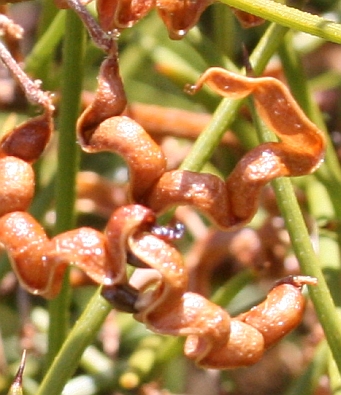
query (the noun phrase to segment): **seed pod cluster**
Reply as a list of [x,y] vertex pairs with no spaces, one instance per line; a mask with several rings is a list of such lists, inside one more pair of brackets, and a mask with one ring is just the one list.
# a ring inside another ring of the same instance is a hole
[[[29,100],[43,107],[43,114],[24,123],[5,136],[0,143],[0,180],[1,186],[0,241],[5,247],[21,284],[30,292],[51,298],[59,293],[64,272],[70,263],[79,268],[96,283],[104,286],[103,295],[115,306],[130,313],[157,333],[186,337],[185,354],[202,367],[223,369],[255,363],[266,350],[296,326],[301,318],[304,306],[301,289],[304,284],[314,285],[316,280],[303,276],[289,277],[276,284],[263,303],[232,319],[226,311],[203,296],[188,290],[188,273],[180,253],[171,243],[182,234],[181,226],[161,227],[156,224],[157,215],[176,205],[192,205],[206,215],[221,228],[227,230],[242,226],[251,220],[257,208],[260,193],[265,184],[276,177],[308,174],[315,170],[321,162],[325,145],[323,134],[302,112],[284,85],[274,78],[249,78],[218,68],[212,68],[205,72],[191,91],[196,92],[205,82],[220,95],[232,98],[242,98],[252,94],[260,116],[280,138],[280,142],[262,144],[247,153],[225,181],[213,175],[179,170],[167,171],[167,161],[160,147],[137,122],[121,114],[126,105],[126,98],[118,67],[116,45],[114,41],[100,69],[98,87],[94,100],[79,118],[77,125],[78,140],[83,150],[90,153],[105,151],[118,153],[125,159],[130,171],[129,195],[130,203],[115,210],[111,215],[103,232],[87,227],[71,230],[49,239],[44,229],[27,211],[34,192],[34,173],[31,164],[41,156],[53,130],[53,107],[50,96],[42,91],[37,84],[29,79],[1,45],[0,56],[23,88]],[[127,279],[126,270],[127,259],[134,265],[155,270],[158,276],[135,288]],[[168,9],[178,2],[156,2],[159,9]],[[194,6],[205,6],[208,2],[193,2]],[[108,6],[108,2],[98,1],[99,7]],[[75,2],[66,0],[68,5]]]

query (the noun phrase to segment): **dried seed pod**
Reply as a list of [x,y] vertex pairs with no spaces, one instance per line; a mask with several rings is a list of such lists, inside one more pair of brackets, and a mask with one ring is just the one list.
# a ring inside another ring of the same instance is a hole
[[[127,205],[116,210],[111,216],[107,224],[105,231],[105,236],[107,239],[107,249],[111,262],[111,270],[112,272],[111,276],[114,277],[124,269],[127,261],[127,253],[128,241],[131,236],[137,232],[141,232],[155,224],[155,215],[151,210],[140,205]],[[118,282],[122,282],[122,278],[120,281],[115,281],[115,285]]]
[[130,186],[132,200],[150,207],[156,212],[163,212],[175,205],[192,205],[205,213],[220,227],[224,229],[238,227],[250,221],[256,210],[261,190],[272,179],[282,176],[296,176],[310,173],[318,167],[323,157],[325,145],[323,133],[306,117],[294,100],[285,86],[279,81],[271,77],[255,78],[244,77],[219,68],[211,68],[202,76],[191,91],[196,91],[206,82],[215,90],[222,95],[234,98],[240,98],[253,94],[260,115],[276,134],[281,138],[281,142],[262,144],[247,153],[237,165],[225,182],[213,175],[177,170],[165,172],[166,161],[159,147],[138,124],[126,117],[112,117],[102,122],[98,117],[98,127],[94,121],[89,129],[83,126],[83,117],[78,125],[78,134],[83,149],[89,152],[96,152],[106,150],[118,153],[126,159],[130,170],[131,180]]
[[[193,336],[192,340],[192,352],[189,345],[186,351],[194,356],[201,358],[209,353],[213,346],[222,347],[227,343],[230,333],[230,317],[228,313],[221,308],[200,295],[188,292],[186,292],[180,297],[171,290],[165,291],[169,294],[165,296],[159,288],[159,295],[142,295],[136,303],[136,307],[139,312],[134,315],[134,318],[144,323],[148,328],[157,333],[178,336]],[[201,339],[194,349],[194,336]],[[149,304],[143,305],[150,299]]]
[[101,27],[106,31],[111,31],[115,29],[121,30],[132,26],[146,15],[155,5],[155,0],[119,0],[115,1],[109,0],[97,0],[96,2],[99,20]]
[[225,182],[225,191],[219,196],[224,187],[220,180],[214,180],[214,176],[206,176],[200,181],[197,173],[175,171],[164,174],[155,185],[144,202],[157,211],[162,211],[174,204],[192,204],[206,213],[222,228],[229,228],[247,223],[255,213],[261,190],[272,179],[282,176],[297,176],[311,173],[319,166],[323,158],[325,147],[325,139],[323,134],[305,115],[294,100],[286,87],[279,81],[271,77],[253,78],[246,77],[218,68],[211,68],[204,73],[195,86],[190,89],[192,93],[198,90],[205,82],[220,95],[232,98],[241,98],[253,94],[258,111],[265,122],[280,138],[282,142],[265,143],[258,146],[247,153],[237,164],[235,168]]
[[171,39],[182,39],[186,34],[198,21],[202,13],[209,5],[213,3],[213,0],[196,0],[192,1],[172,0],[156,0],[156,6],[159,14],[166,26]]
[[130,167],[131,176],[133,180],[131,194],[134,201],[139,203],[150,188],[161,175],[165,171],[166,161],[159,147],[149,136],[139,124],[124,116],[118,116],[124,109],[126,102],[125,95],[121,79],[118,73],[117,62],[115,57],[106,59],[102,64],[98,87],[94,101],[84,112],[79,119],[77,125],[77,132],[79,141],[84,151],[89,152],[111,151],[122,155],[127,161]]
[[[90,228],[81,228],[63,233],[50,240],[38,222],[25,212],[13,212],[0,218],[0,241],[6,248],[11,259],[13,268],[22,284],[29,292],[51,298],[59,293],[64,273],[68,264],[73,264],[85,272],[97,284],[115,285],[114,284],[126,281],[125,272],[125,252],[124,237],[120,238],[121,243],[115,244],[117,240],[109,241],[109,246],[106,238],[102,233]],[[123,230],[128,231],[130,220],[128,225],[122,221]],[[117,227],[115,231],[119,234],[121,230]],[[110,228],[109,236],[114,233]],[[118,249],[115,256],[114,246]],[[131,226],[136,227],[136,222]]]
[[46,146],[50,138],[53,129],[52,116],[50,112],[46,112],[42,115],[31,119],[16,127],[8,134],[3,137],[0,142],[0,156],[13,156],[21,159],[28,163],[34,162],[40,157]]
[[214,0],[196,0],[188,2],[187,1],[153,0],[144,1],[140,0],[133,1],[129,0],[120,0],[116,1],[104,0],[97,0],[97,8],[101,27],[106,31],[116,30],[121,30],[132,26],[146,15],[152,8],[156,7],[160,16],[167,28],[171,39],[179,39],[183,38],[187,31],[197,23],[202,13]]
[[237,319],[246,323],[257,329],[263,335],[264,339],[265,348],[270,347],[297,326],[301,320],[305,304],[305,300],[301,292],[302,286],[306,284],[311,285],[316,285],[316,279],[308,276],[290,276],[277,283],[267,296],[264,302],[237,317]]
[[317,280],[304,276],[289,277],[279,281],[270,292],[265,301],[243,314],[231,320],[228,313],[199,294],[187,292],[188,280],[188,275],[180,255],[169,243],[148,233],[137,232],[128,237],[128,245],[131,252],[148,267],[158,270],[160,276],[140,288],[140,292],[135,305],[137,312],[133,315],[137,320],[145,323],[148,328],[157,333],[179,336],[188,336],[185,343],[185,354],[200,366],[208,368],[225,369],[253,364],[259,360],[264,352],[268,348],[297,326],[302,316],[305,302],[301,292],[301,287],[305,284],[315,285]]
[[[218,369],[227,369],[254,364],[261,358],[265,350],[275,343],[297,326],[301,319],[305,303],[301,290],[302,284],[316,285],[316,279],[304,276],[291,277],[281,280],[270,292],[265,301],[243,314],[231,319],[225,311],[202,296],[195,293],[186,292],[184,284],[180,284],[178,276],[183,269],[183,264],[177,255],[166,244],[161,248],[162,241],[156,241],[153,236],[142,235],[137,238],[133,237],[129,239],[130,248],[139,256],[142,252],[144,262],[150,267],[157,269],[161,276],[152,289],[141,294],[138,298],[135,306],[138,311],[134,316],[137,320],[145,323],[147,327],[157,333],[181,336],[188,336],[185,343],[185,355],[202,367]],[[167,264],[163,256],[165,248],[167,252]],[[147,257],[148,250],[152,251],[151,256]],[[169,265],[168,260],[172,259],[173,263]],[[187,276],[183,271],[182,276]]]
[[121,78],[119,74],[117,55],[116,54],[110,56],[102,62],[99,73],[98,80],[98,86],[95,97],[92,103],[87,107],[78,120],[77,125],[77,129],[82,142],[84,142],[83,148],[85,148],[88,140],[90,139],[96,128],[99,124],[107,119],[121,114],[126,106],[126,97]]
[[234,217],[233,213],[230,209],[230,197],[226,192],[226,185],[224,181],[215,175],[181,170],[175,170],[164,172],[154,184],[149,193],[143,198],[142,203],[159,213],[163,213],[175,205],[191,205],[202,211],[207,216],[220,227],[228,229],[239,223]]

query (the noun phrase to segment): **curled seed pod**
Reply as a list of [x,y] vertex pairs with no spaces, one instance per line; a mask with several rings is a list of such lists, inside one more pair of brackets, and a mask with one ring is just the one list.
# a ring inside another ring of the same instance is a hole
[[99,71],[98,82],[98,88],[94,100],[85,110],[78,119],[77,126],[78,134],[85,150],[90,139],[96,128],[100,123],[109,118],[121,114],[126,106],[126,97],[119,71],[118,65],[117,54],[113,54],[103,61]]
[[[122,207],[113,213],[108,223],[105,234],[90,228],[85,227],[61,233],[50,240],[41,225],[32,217],[28,213],[19,211],[3,215],[0,219],[0,241],[6,248],[13,267],[21,283],[29,292],[41,295],[47,298],[52,298],[59,293],[64,273],[69,264],[76,266],[87,274],[95,283],[110,287],[126,284],[126,261],[127,239],[135,232],[153,226],[155,219],[152,210],[136,205]],[[129,301],[125,304],[133,304],[135,300]],[[124,294],[120,291],[119,296]]]
[[[245,77],[219,68],[211,68],[204,73],[195,86],[191,88],[192,92],[197,91],[205,82],[215,91],[223,96],[231,98],[243,98],[253,93],[256,106],[262,118],[281,140],[281,142],[265,143],[258,146],[247,153],[237,164],[235,168],[226,181],[224,194],[218,196],[223,187],[217,181],[218,187],[214,198],[221,203],[216,205],[219,211],[215,213],[215,204],[212,204],[212,198],[207,192],[209,188],[205,188],[207,180],[200,181],[198,177],[186,172],[165,173],[155,185],[145,201],[147,205],[158,211],[173,204],[193,204],[198,208],[210,215],[220,227],[225,228],[236,225],[240,226],[250,220],[255,213],[261,189],[266,184],[273,179],[282,176],[298,176],[311,173],[319,166],[323,158],[325,147],[325,139],[323,134],[305,115],[294,100],[287,88],[280,81],[270,77],[254,78]],[[225,216],[218,207],[223,205],[225,209]],[[192,197],[196,190],[199,194],[199,198]],[[207,177],[211,181],[212,177]]]
[[163,212],[175,205],[193,205],[207,215],[223,230],[241,226],[250,221],[256,210],[262,188],[274,178],[282,176],[297,176],[310,173],[318,167],[323,157],[325,145],[323,133],[307,118],[294,100],[285,86],[279,81],[271,77],[251,78],[238,75],[219,68],[213,68],[204,73],[192,90],[197,91],[205,82],[223,96],[240,99],[253,93],[259,113],[268,125],[280,138],[281,142],[264,143],[248,152],[239,162],[225,182],[214,175],[177,170],[166,172],[166,160],[160,148],[138,124],[124,116],[110,118],[102,122],[100,117],[96,128],[94,121],[89,131],[81,119],[78,125],[79,139],[84,150],[88,152],[108,151],[115,152],[123,156],[129,166],[131,179],[130,192],[133,201],[147,206],[157,213]]
[[15,211],[28,209],[34,195],[35,182],[34,179],[34,173],[32,167],[26,162],[18,158],[12,157],[4,157],[0,159],[0,217],[8,213]]
[[297,326],[302,317],[305,302],[301,292],[301,287],[305,284],[316,285],[316,280],[310,277],[300,276],[286,278],[277,283],[264,301],[247,312],[231,319],[228,313],[199,294],[185,291],[187,286],[185,279],[187,275],[180,256],[163,240],[156,239],[153,235],[140,234],[129,238],[129,249],[150,267],[159,271],[160,278],[153,283],[154,287],[140,294],[134,307],[139,311],[133,315],[137,320],[145,323],[147,327],[157,333],[181,336],[188,336],[185,343],[185,355],[196,362],[199,366],[218,369],[226,369],[253,364],[259,360],[266,349],[270,347]]
[[315,285],[316,279],[306,276],[290,276],[283,279],[275,285],[269,293],[264,301],[247,312],[235,318],[246,323],[257,329],[263,335],[265,348],[270,347],[297,326],[301,320],[305,304],[305,300],[300,290],[304,284]]
[[96,2],[99,20],[101,27],[106,31],[111,31],[115,29],[121,30],[132,26],[146,15],[155,5],[155,0],[139,0],[135,1],[127,0],[119,0],[115,1],[109,0],[98,0]]
[[116,272],[112,271],[113,262],[109,259],[107,251],[106,238],[102,233],[87,227],[84,227],[62,233],[56,236],[50,241],[51,249],[47,254],[47,258],[51,263],[51,267],[65,267],[70,264],[74,265],[86,273],[95,283],[111,285],[125,276],[125,271],[122,269]]
[[42,115],[31,119],[16,127],[8,134],[4,136],[0,142],[0,156],[13,156],[21,159],[29,163],[36,161],[40,157],[46,146],[50,138],[53,128],[52,115],[50,112],[46,112]]
[[[0,142],[0,157],[5,156],[13,156],[21,159],[29,163],[36,161],[39,158],[50,138],[51,133],[53,130],[53,116],[54,108],[50,94],[43,91],[40,89],[41,81],[32,81],[13,58],[11,54],[5,46],[0,41],[0,58],[23,90],[28,100],[34,104],[42,106],[44,110],[43,114],[27,121],[13,129],[13,131],[3,137]],[[5,21],[0,19],[0,27]]]
[[[181,296],[186,290],[188,285],[188,274],[183,262],[182,256],[174,246],[156,236],[147,233],[138,233],[131,236],[128,240],[128,247],[132,254],[137,257],[140,261],[144,262],[147,267],[155,269],[160,273],[162,282],[162,289],[155,288],[154,292],[148,295],[148,300],[155,297],[157,305],[161,303],[161,299],[169,299],[168,292],[170,290],[174,299],[176,293]],[[162,292],[162,296],[161,298],[160,292]],[[138,302],[142,303],[142,299]]]
[[107,249],[111,264],[112,277],[117,277],[117,273],[121,273],[122,278],[118,281],[115,281],[115,284],[124,280],[123,271],[125,274],[125,267],[127,260],[127,250],[129,238],[135,233],[139,231],[143,232],[147,228],[151,227],[155,222],[155,215],[151,210],[140,205],[127,205],[116,210],[112,215],[109,220],[105,230],[105,236],[107,239]]
[[134,234],[128,240],[129,250],[149,267],[157,270],[161,277],[152,284],[148,284],[148,290],[142,289],[135,306],[138,311],[134,316],[137,320],[145,323],[147,327],[157,333],[183,336],[195,335],[205,338],[204,342],[200,346],[201,352],[206,355],[211,348],[213,343],[220,346],[226,343],[230,332],[230,318],[227,312],[200,295],[186,292],[188,285],[188,275],[181,256],[177,250],[164,240],[150,234]]
[[131,196],[134,201],[140,203],[143,197],[158,178],[164,173],[166,165],[166,160],[159,147],[150,137],[139,124],[124,116],[118,116],[123,110],[126,104],[126,99],[121,79],[118,72],[117,61],[115,57],[110,57],[103,62],[100,73],[99,84],[94,101],[82,114],[77,123],[77,130],[78,138],[83,150],[87,152],[93,152],[108,151],[115,152],[123,156],[129,164],[132,181]]
[[[53,298],[59,293],[65,271],[68,265],[72,264],[85,271],[88,276],[95,282],[99,284],[106,283],[111,285],[118,275],[114,278],[110,277],[112,273],[111,263],[108,259],[106,248],[106,241],[103,234],[90,228],[83,228],[63,233],[50,240],[38,222],[25,212],[13,212],[0,218],[0,242],[5,246],[13,267],[23,287],[33,294],[38,294],[46,298]],[[123,277],[121,269],[119,278]]]
[[175,205],[190,205],[195,207],[201,211],[220,227],[228,229],[238,223],[230,209],[230,197],[226,191],[226,186],[225,182],[215,175],[179,170],[174,170],[163,173],[147,195],[143,198],[143,203],[157,212],[162,213]]
[[208,354],[215,344],[218,348],[222,347],[227,343],[230,333],[230,317],[228,313],[221,308],[200,295],[188,292],[184,292],[180,297],[176,289],[174,293],[170,288],[163,292],[163,286],[158,289],[159,296],[156,291],[152,294],[142,294],[137,302],[136,307],[138,311],[134,316],[138,321],[143,322],[148,328],[157,333],[179,336],[195,336],[201,339],[200,345],[192,348],[192,354],[203,356]]
[[156,5],[159,14],[166,26],[171,39],[182,39],[186,34],[198,21],[202,13],[209,5],[213,3],[213,0],[196,0],[192,1],[172,0],[156,0]]

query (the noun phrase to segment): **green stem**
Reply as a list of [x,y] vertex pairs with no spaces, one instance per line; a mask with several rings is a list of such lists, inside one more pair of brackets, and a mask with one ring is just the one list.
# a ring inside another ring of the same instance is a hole
[[[67,11],[65,30],[66,32],[63,50],[63,70],[61,92],[62,99],[60,108],[59,127],[58,166],[56,180],[56,192],[55,196],[56,204],[56,214],[55,235],[73,228],[75,223],[74,205],[75,199],[75,189],[76,173],[78,168],[79,156],[79,151],[76,144],[75,127],[79,111],[80,96],[82,87],[83,56],[84,52],[85,36],[83,26],[80,20],[72,11]],[[48,363],[50,363],[60,348],[66,336],[68,330],[69,292],[67,281],[64,281],[63,289],[56,299],[50,301],[50,317]]]
[[334,395],[340,395],[341,393],[341,382],[340,371],[339,371],[334,359],[329,350],[328,351],[328,372],[330,383],[331,393]]
[[[311,276],[316,278],[318,282],[318,286],[309,286],[309,293],[312,300],[320,322],[324,330],[328,342],[339,370],[341,372],[341,354],[340,350],[341,340],[341,320],[333,301],[329,289],[322,271],[320,263],[315,253],[298,203],[292,185],[291,180],[287,178],[280,178],[272,182],[279,207],[286,224],[286,228],[289,233],[293,249],[300,264],[301,272],[305,275]],[[273,133],[263,126],[256,118],[256,122],[261,142],[276,141]]]
[[263,18],[270,21],[274,22],[286,27],[320,37],[335,43],[341,43],[341,25],[329,20],[323,18],[277,2],[272,0],[220,0],[220,2]]
[[101,297],[99,288],[91,299],[86,308],[77,322],[74,326],[59,352],[55,358],[51,366],[43,380],[36,395],[60,395],[66,383],[74,373],[78,365],[80,359],[85,349],[94,339],[97,333],[111,309],[111,306]]
[[278,203],[286,223],[286,226],[291,238],[293,248],[300,263],[301,270],[303,274],[316,277],[318,281],[318,285],[313,287],[309,287],[309,292],[321,324],[324,330],[328,342],[340,372],[341,370],[341,354],[340,350],[341,340],[341,321],[332,299],[326,282],[320,267],[320,263],[315,254],[298,204],[291,183],[289,179],[278,179],[273,182]]

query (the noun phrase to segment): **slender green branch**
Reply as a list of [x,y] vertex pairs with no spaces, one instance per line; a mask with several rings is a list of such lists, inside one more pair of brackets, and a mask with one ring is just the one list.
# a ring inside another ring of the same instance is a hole
[[[56,203],[56,217],[55,234],[74,228],[75,223],[74,207],[75,195],[75,184],[76,174],[78,167],[79,155],[78,148],[76,144],[75,127],[79,111],[80,96],[82,87],[83,56],[85,44],[85,36],[83,26],[79,19],[72,11],[68,11],[67,14],[65,28],[68,34],[65,37],[63,52],[63,74],[61,90],[61,100],[59,124],[58,167],[56,181],[56,191],[55,195]],[[50,302],[50,320],[48,361],[51,362],[61,346],[66,336],[68,329],[69,293],[67,281],[65,281],[62,291],[58,297]]]
[[317,278],[318,282],[317,286],[309,288],[309,292],[330,347],[340,372],[341,370],[341,354],[340,350],[341,340],[341,320],[330,294],[330,292],[322,272],[319,260],[318,260],[312,247],[308,232],[293,190],[291,183],[289,179],[278,179],[273,182],[277,198],[278,203],[285,221],[292,243],[293,248],[300,263],[301,270],[305,275],[309,275]]
[[341,43],[341,25],[334,22],[312,14],[293,8],[272,0],[219,0],[226,4],[258,16],[286,27],[320,37],[335,43]]
[[100,289],[98,289],[88,304],[86,308],[77,322],[74,326],[48,371],[43,380],[36,395],[60,395],[66,383],[70,378],[78,366],[81,357],[85,349],[93,340],[112,307],[100,296]]
[[[312,300],[320,322],[324,330],[328,342],[339,370],[341,373],[341,354],[340,350],[341,340],[341,319],[336,308],[326,281],[322,271],[320,263],[313,248],[307,228],[293,189],[291,180],[287,178],[279,178],[272,182],[275,192],[279,208],[285,221],[287,229],[289,233],[293,249],[298,260],[303,274],[317,278],[318,286],[309,286],[309,293]],[[261,142],[277,141],[275,137],[259,120],[254,111],[254,116]]]

